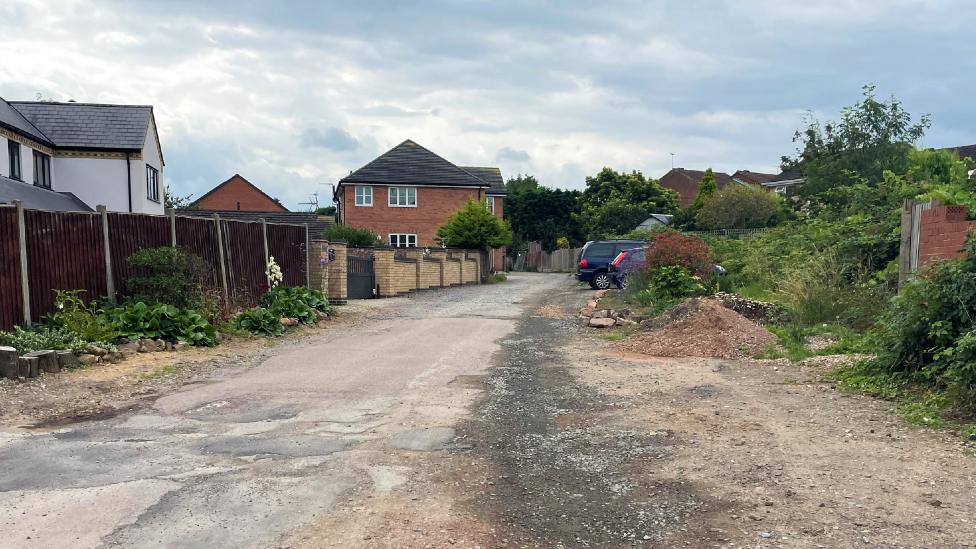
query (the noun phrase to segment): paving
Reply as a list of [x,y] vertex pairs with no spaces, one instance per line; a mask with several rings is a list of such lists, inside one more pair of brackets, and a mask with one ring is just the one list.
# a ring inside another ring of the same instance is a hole
[[484,375],[503,338],[511,334],[529,302],[568,282],[565,274],[512,276],[505,284],[463,287],[348,308],[347,314],[362,314],[362,321],[325,331],[319,340],[283,348],[255,366],[184,387],[145,406],[108,419],[77,423],[47,431],[17,430],[0,434],[0,529],[4,534],[3,547],[267,547],[291,532],[327,518],[350,490],[384,491],[403,483],[401,469],[374,464],[374,459],[398,452],[428,455],[461,449],[454,428],[481,392],[463,379]]

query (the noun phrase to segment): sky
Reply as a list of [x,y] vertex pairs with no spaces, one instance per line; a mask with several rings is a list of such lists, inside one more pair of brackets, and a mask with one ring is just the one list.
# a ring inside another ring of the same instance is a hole
[[331,184],[408,138],[459,165],[499,166],[506,178],[526,172],[550,187],[579,188],[604,166],[660,177],[673,165],[693,169],[777,171],[780,156],[794,152],[793,135],[810,113],[824,121],[859,99],[863,84],[874,83],[880,96],[895,95],[913,114],[931,114],[933,125],[920,145],[938,147],[976,143],[976,113],[972,99],[976,75],[972,36],[976,1],[850,0],[606,1],[344,1],[340,2],[1,0],[2,54],[0,58],[0,97],[10,100],[46,99],[153,105],[165,159],[164,180],[176,194],[198,196],[238,172],[292,209],[307,209],[314,192],[323,207],[331,202]]

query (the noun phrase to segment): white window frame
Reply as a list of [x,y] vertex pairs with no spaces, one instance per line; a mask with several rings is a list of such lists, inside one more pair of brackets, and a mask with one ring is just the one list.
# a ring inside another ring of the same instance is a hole
[[354,185],[354,205],[358,207],[373,207],[373,187],[368,185]]
[[392,233],[388,235],[388,242],[391,247],[417,247],[417,234],[407,233]]
[[[388,189],[388,207],[409,208],[416,208],[418,203],[417,198],[417,187],[413,186],[390,186]],[[413,204],[409,204],[411,191],[413,196]],[[394,195],[396,196],[396,200],[394,202]]]
[[487,196],[486,199],[486,206],[489,212],[494,215],[495,214],[495,210],[494,206],[495,204],[494,197],[492,196]]
[[146,181],[147,199],[154,202],[160,202],[159,173],[158,169],[148,164],[146,166],[146,173],[147,177]]

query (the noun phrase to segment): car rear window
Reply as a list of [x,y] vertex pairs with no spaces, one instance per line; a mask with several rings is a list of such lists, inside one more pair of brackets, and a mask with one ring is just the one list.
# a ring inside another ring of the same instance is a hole
[[593,243],[584,250],[583,255],[584,258],[593,257],[610,257],[614,255],[614,243]]

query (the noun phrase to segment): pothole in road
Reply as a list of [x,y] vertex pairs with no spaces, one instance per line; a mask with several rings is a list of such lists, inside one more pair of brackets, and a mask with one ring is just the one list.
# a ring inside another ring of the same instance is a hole
[[243,436],[217,436],[208,438],[197,445],[201,452],[208,454],[227,454],[237,457],[261,456],[304,457],[328,455],[345,449],[350,445],[350,441],[341,439],[306,436],[277,437],[271,438]]
[[437,451],[451,449],[457,449],[458,447],[455,443],[455,429],[444,427],[432,427],[434,428],[415,429],[402,432],[391,438],[390,445],[399,449],[418,451]]

